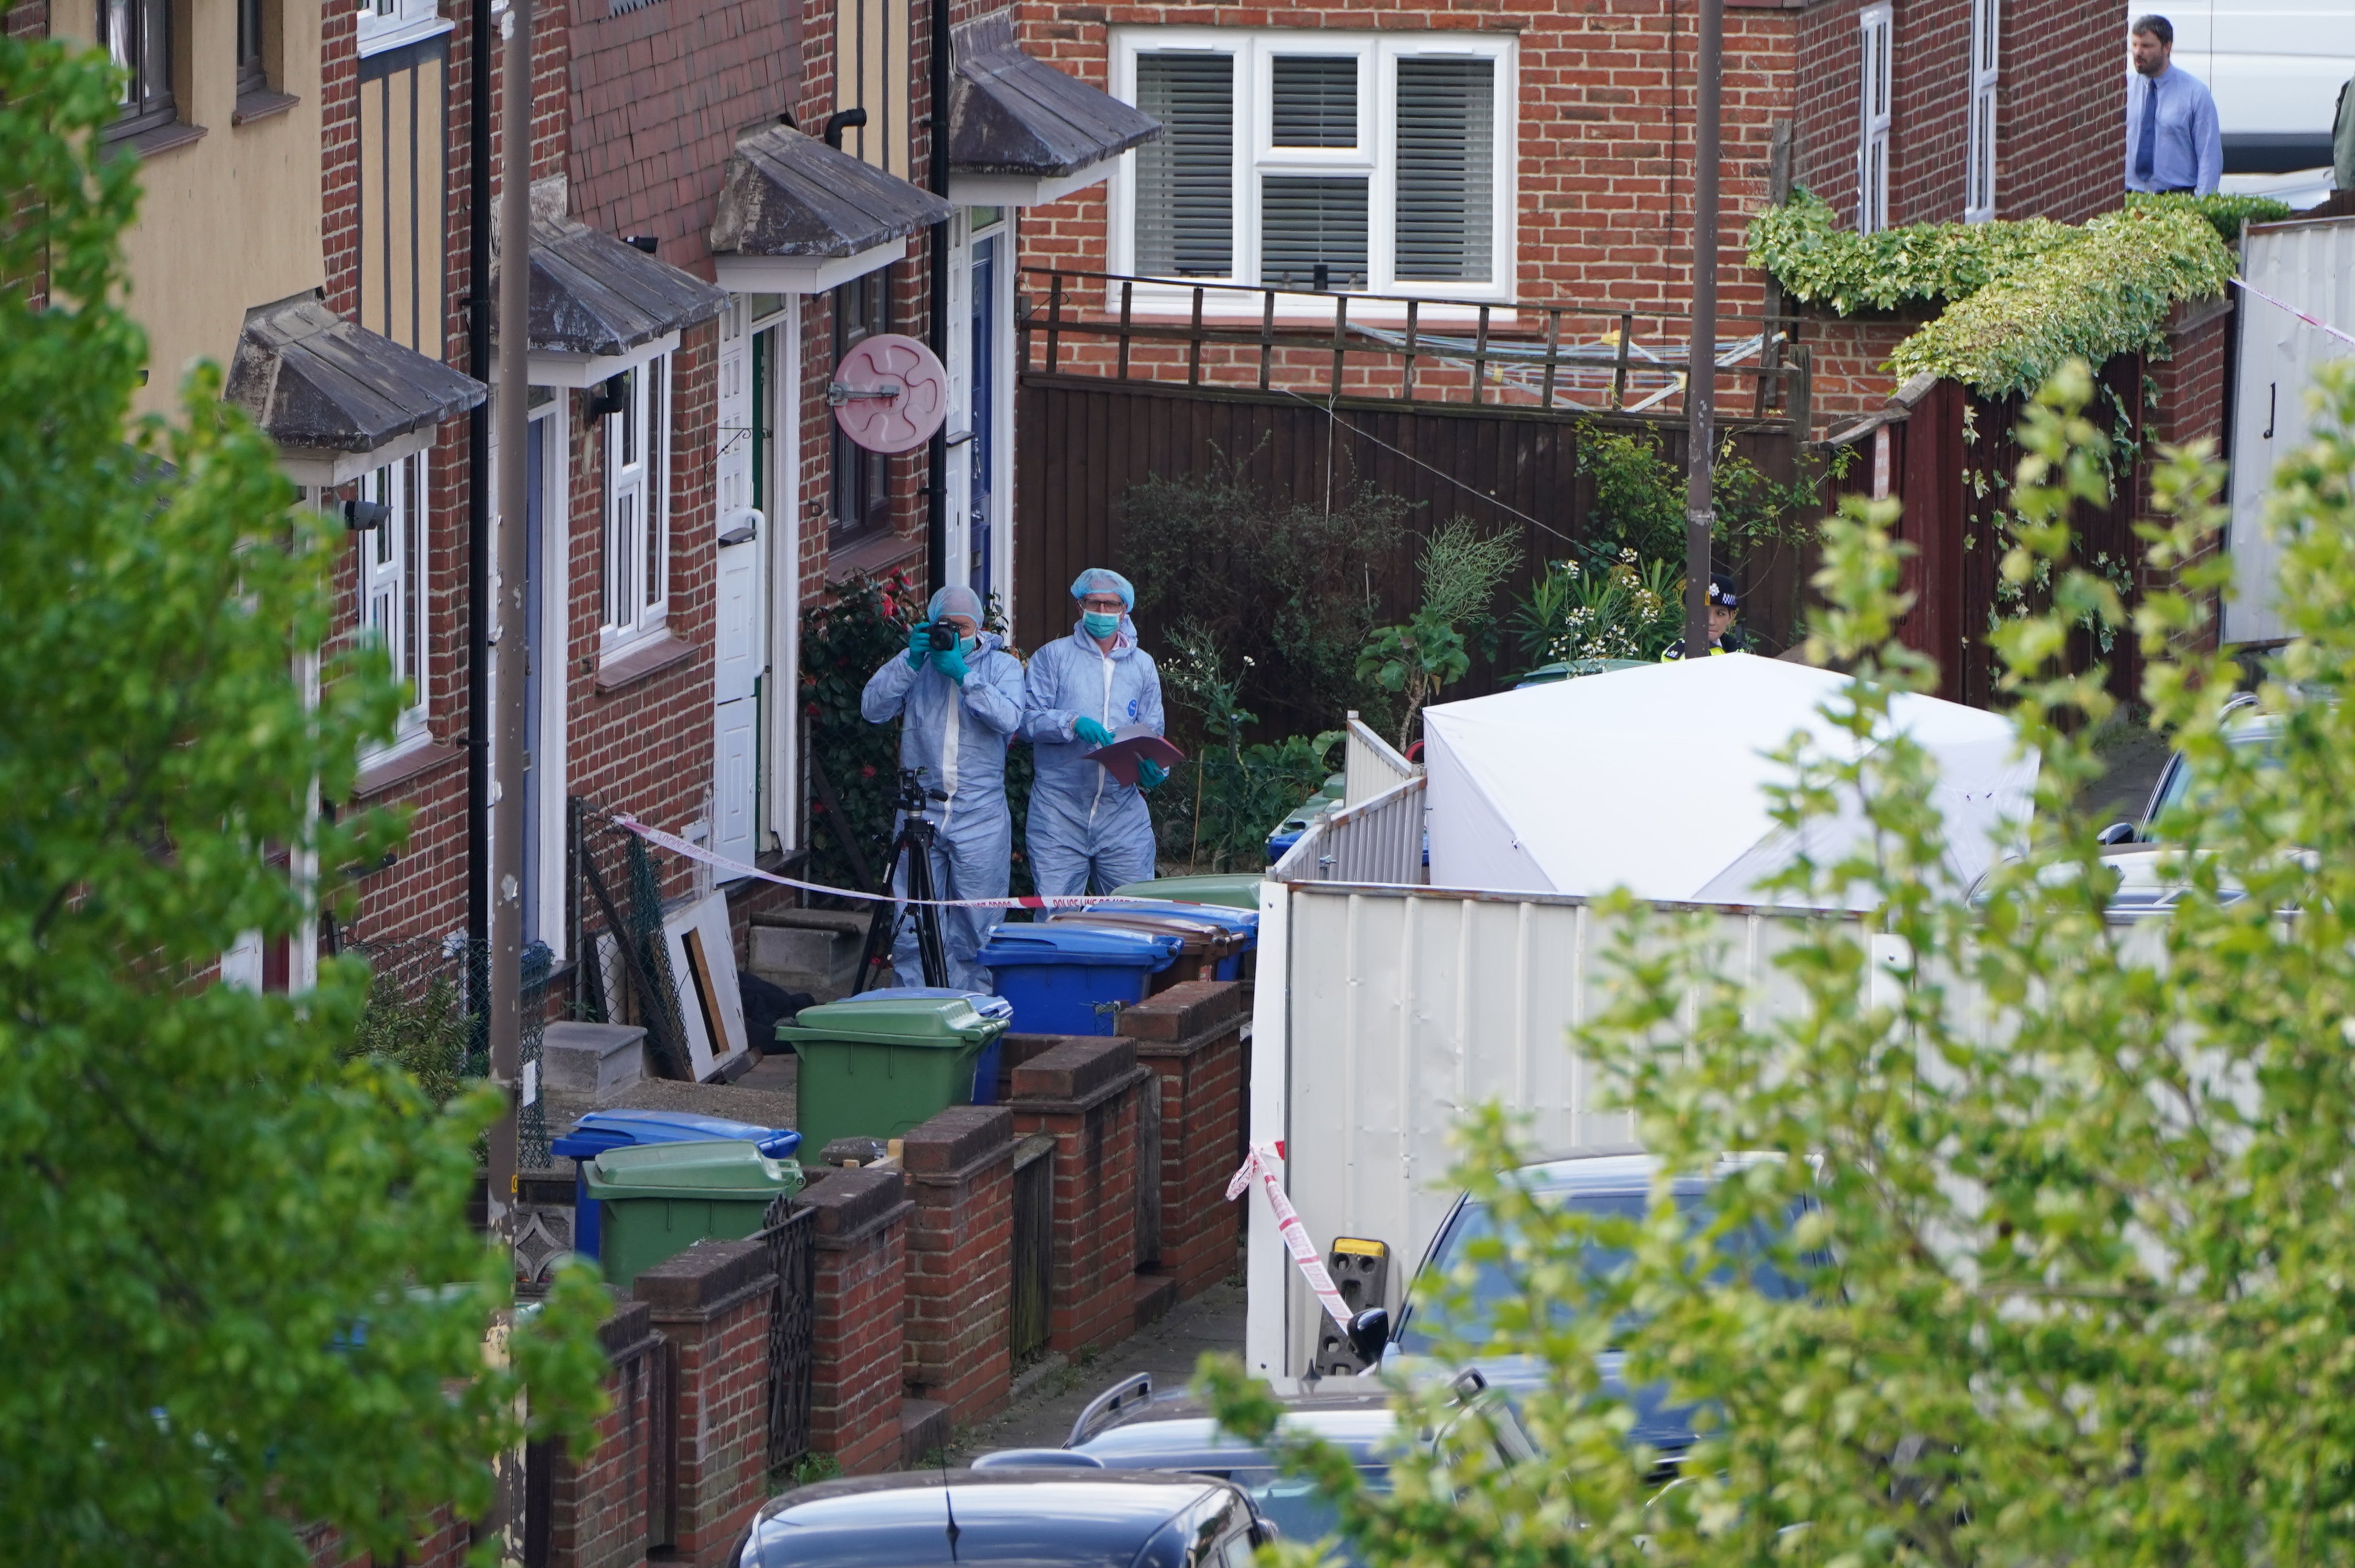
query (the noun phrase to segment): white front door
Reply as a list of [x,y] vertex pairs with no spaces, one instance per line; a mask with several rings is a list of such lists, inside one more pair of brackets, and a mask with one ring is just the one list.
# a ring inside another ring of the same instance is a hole
[[749,865],[758,853],[757,771],[759,681],[765,665],[762,609],[764,519],[753,506],[753,415],[751,342],[744,297],[732,295],[719,320],[716,527],[719,535],[715,645],[715,739],[713,850],[724,858]]

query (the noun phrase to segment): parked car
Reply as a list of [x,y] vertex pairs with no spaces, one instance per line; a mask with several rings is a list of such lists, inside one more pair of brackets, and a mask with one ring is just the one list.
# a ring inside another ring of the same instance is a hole
[[[1361,1353],[1410,1374],[1436,1361],[1454,1376],[1471,1369],[1506,1393],[1540,1384],[1547,1372],[1540,1359],[1499,1349],[1480,1351],[1467,1370],[1446,1360],[1445,1340],[1478,1345],[1488,1340],[1492,1310],[1517,1285],[1504,1268],[1493,1264],[1477,1265],[1470,1298],[1451,1307],[1438,1294],[1475,1243],[1497,1234],[1488,1205],[1465,1194],[1459,1196],[1416,1272],[1394,1327],[1383,1308],[1369,1308],[1352,1320],[1350,1335]],[[1638,1219],[1648,1211],[1658,1161],[1638,1150],[1600,1150],[1522,1168],[1517,1174],[1540,1202],[1595,1215]],[[1692,1407],[1672,1404],[1666,1384],[1629,1388],[1624,1378],[1624,1351],[1604,1351],[1599,1368],[1604,1391],[1625,1397],[1636,1415],[1628,1441],[1650,1446],[1668,1471],[1695,1440]],[[1725,1239],[1729,1266],[1746,1259],[1754,1283],[1772,1298],[1793,1298],[1804,1288],[1764,1259],[1774,1237],[1738,1234]],[[1675,1202],[1699,1222],[1706,1217],[1708,1196],[1716,1180],[1769,1155],[1728,1155],[1715,1179],[1680,1179],[1671,1187]],[[1624,1253],[1596,1242],[1587,1248],[1583,1267],[1593,1276],[1605,1277],[1625,1265]]]
[[[1061,1450],[1014,1449],[981,1456],[973,1464],[981,1472],[1061,1466],[1107,1472],[1177,1471],[1224,1480],[1244,1489],[1260,1517],[1284,1537],[1311,1542],[1337,1533],[1338,1519],[1307,1478],[1284,1476],[1268,1450],[1223,1431],[1207,1407],[1184,1390],[1156,1392],[1150,1375],[1141,1373],[1113,1385],[1081,1412]],[[1388,1389],[1373,1379],[1337,1378],[1304,1383],[1281,1379],[1275,1390],[1284,1408],[1280,1428],[1288,1434],[1322,1438],[1348,1454],[1368,1490],[1387,1493],[1400,1436]],[[1487,1410],[1507,1458],[1522,1458],[1534,1451],[1507,1404],[1474,1373],[1455,1389],[1460,1406]],[[1357,1561],[1343,1546],[1334,1559],[1347,1564]]]
[[[2192,782],[2190,762],[2184,753],[2177,749],[2164,765],[2138,822],[2119,821],[2107,826],[2099,836],[2105,844],[2117,846],[2161,842],[2158,826],[2166,812],[2189,799]],[[2249,747],[2269,755],[2281,731],[2280,715],[2259,712],[2254,694],[2244,694],[2231,700],[2225,708],[2224,736],[2235,747]]]
[[1254,1548],[1273,1538],[1241,1489],[1221,1480],[1197,1475],[1005,1467],[899,1474],[818,1483],[786,1493],[762,1508],[733,1558],[737,1568],[915,1568],[922,1564],[1015,1563],[1039,1568],[1251,1568]]

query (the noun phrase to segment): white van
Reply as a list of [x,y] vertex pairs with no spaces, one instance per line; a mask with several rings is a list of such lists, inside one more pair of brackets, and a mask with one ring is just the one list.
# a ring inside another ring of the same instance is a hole
[[2226,188],[2277,195],[2299,206],[2290,190],[2263,190],[2261,185],[2278,182],[2229,176],[2283,176],[2320,168],[2319,190],[2328,191],[2334,116],[2340,89],[2355,73],[2355,4],[2348,0],[2135,0],[2127,19],[2152,12],[2167,16],[2175,32],[2172,63],[2205,81],[2216,101],[2222,132]]

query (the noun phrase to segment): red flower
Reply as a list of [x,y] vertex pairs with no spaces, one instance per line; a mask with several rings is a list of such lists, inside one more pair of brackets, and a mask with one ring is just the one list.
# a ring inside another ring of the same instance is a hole
[[873,765],[863,765],[860,769],[861,777],[865,779],[871,779],[876,776],[877,770]]
[[805,713],[807,716],[815,717],[820,715],[820,705],[814,701],[805,705]]

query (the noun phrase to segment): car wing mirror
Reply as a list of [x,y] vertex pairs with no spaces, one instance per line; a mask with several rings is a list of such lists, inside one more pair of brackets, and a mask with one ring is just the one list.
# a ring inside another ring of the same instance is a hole
[[2096,842],[2105,847],[2133,843],[2137,841],[2137,830],[2134,823],[2127,821],[2116,821],[2103,829],[2096,836]]
[[1353,1351],[1369,1367],[1378,1366],[1390,1340],[1390,1315],[1385,1308],[1372,1307],[1360,1310],[1349,1319],[1346,1332]]

